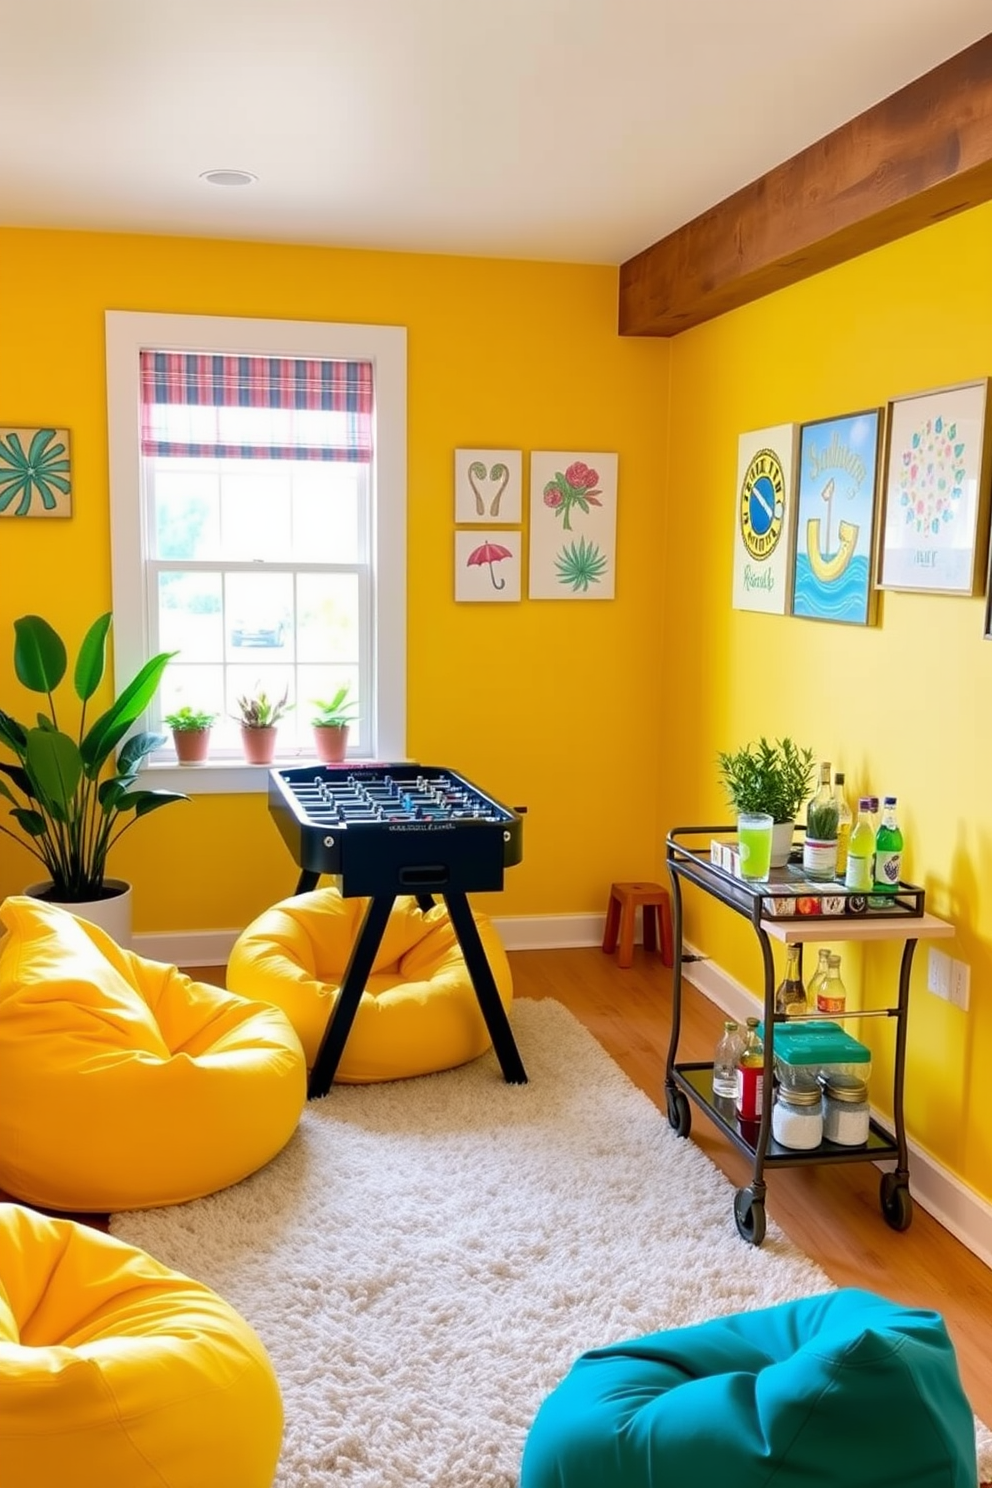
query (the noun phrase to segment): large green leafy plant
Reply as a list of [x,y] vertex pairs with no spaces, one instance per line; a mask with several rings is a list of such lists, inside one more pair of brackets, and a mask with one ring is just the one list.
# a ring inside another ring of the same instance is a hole
[[[1,763],[0,794],[13,804],[11,815],[20,827],[26,847],[43,863],[52,881],[51,899],[70,904],[98,899],[103,896],[108,851],[135,821],[170,802],[189,798],[170,791],[133,789],[141,763],[150,752],[165,742],[164,735],[140,732],[124,739],[153,697],[172,652],[152,656],[106,712],[87,726],[87,706],[105,676],[106,644],[112,618],[108,612],[93,623],[82,642],[73,673],[74,691],[81,703],[76,738],[60,726],[54,694],[67,672],[67,652],[63,641],[45,619],[31,614],[15,621],[14,667],[18,680],[32,692],[47,695],[48,713],[38,712],[36,726],[26,726],[0,709],[0,742],[16,756],[17,764]],[[17,834],[0,825],[0,831],[18,840]]]

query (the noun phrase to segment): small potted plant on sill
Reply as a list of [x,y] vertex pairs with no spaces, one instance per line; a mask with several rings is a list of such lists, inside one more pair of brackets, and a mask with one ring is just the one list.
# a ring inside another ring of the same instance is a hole
[[344,683],[329,701],[314,700],[313,706],[316,710],[311,719],[317,756],[323,763],[339,763],[345,759],[350,725],[353,718],[356,704],[348,699],[350,684]]
[[293,705],[288,702],[288,685],[281,698],[275,701],[269,699],[266,692],[258,686],[254,694],[244,694],[237,699],[238,712],[236,716],[241,725],[242,741],[246,761],[251,764],[271,765],[274,756],[278,722]]
[[217,714],[194,709],[187,704],[164,716],[164,722],[171,730],[179,765],[195,765],[205,763],[209,753],[210,731]]
[[718,757],[722,783],[730,803],[737,813],[768,813],[774,820],[771,866],[782,866],[787,862],[791,848],[794,824],[800,808],[810,793],[815,762],[812,749],[799,747],[788,736],[771,742],[762,735],[757,744],[748,744],[731,753],[720,753]]

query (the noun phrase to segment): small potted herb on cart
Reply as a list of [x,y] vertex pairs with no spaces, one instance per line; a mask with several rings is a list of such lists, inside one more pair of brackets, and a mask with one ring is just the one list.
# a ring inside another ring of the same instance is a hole
[[338,763],[344,760],[346,755],[350,723],[353,719],[356,704],[348,699],[351,684],[344,683],[329,701],[314,700],[313,706],[316,710],[311,719],[317,756],[323,763]]
[[194,709],[187,704],[164,716],[164,723],[171,729],[178,762],[182,765],[194,765],[203,763],[208,759],[211,728],[218,716],[214,713]]
[[719,753],[718,758],[722,783],[730,803],[737,814],[766,813],[774,819],[771,865],[780,867],[787,863],[791,849],[795,820],[803,803],[810,794],[815,763],[813,749],[798,747],[789,736],[771,741],[762,736],[757,743],[743,746],[731,753]]
[[237,699],[238,712],[236,716],[241,725],[242,741],[246,761],[251,764],[271,765],[274,757],[278,722],[293,705],[288,702],[288,685],[280,698],[274,701],[270,700],[266,692],[259,687],[253,694],[244,694]]

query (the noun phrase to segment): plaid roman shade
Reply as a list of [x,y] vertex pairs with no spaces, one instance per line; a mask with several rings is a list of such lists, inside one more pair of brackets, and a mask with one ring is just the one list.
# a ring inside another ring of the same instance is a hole
[[147,456],[370,462],[372,457],[373,371],[371,362],[222,355],[153,350],[140,351],[141,450]]

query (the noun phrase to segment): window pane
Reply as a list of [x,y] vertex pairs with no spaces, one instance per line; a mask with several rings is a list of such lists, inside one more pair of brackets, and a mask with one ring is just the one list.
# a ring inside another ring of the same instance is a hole
[[158,574],[158,633],[160,650],[180,652],[179,661],[219,662],[223,659],[222,576],[216,572],[185,572],[163,571]]
[[[186,664],[176,657],[165,669],[159,692],[162,718],[184,706],[188,706],[196,711],[204,711],[220,715],[213,726],[212,743],[216,746],[220,739],[224,723],[224,687],[223,670],[221,666]],[[160,731],[168,733],[168,725],[162,722]]]
[[[279,735],[278,748],[296,748],[299,741],[300,718],[296,709],[294,671],[289,665],[279,665],[262,658],[262,654],[250,665],[232,665],[227,670],[227,696],[225,711],[240,720],[239,698],[252,699],[264,691],[270,703],[278,702],[286,691],[292,708],[278,722]],[[303,738],[307,735],[305,718]]]
[[357,665],[360,656],[359,641],[359,587],[357,574],[322,574],[302,573],[297,577],[298,617],[297,645],[299,661],[326,665],[335,663]]
[[169,559],[216,559],[220,550],[219,480],[211,471],[202,468],[170,469],[177,462],[155,461],[153,470],[154,496],[155,557]]
[[363,750],[369,737],[369,722],[362,717],[362,701],[359,690],[359,672],[357,667],[299,666],[298,671],[299,706],[300,722],[302,727],[301,742],[304,748],[312,748],[311,723],[318,704],[331,701],[340,687],[349,684],[347,701],[355,705],[350,717],[348,751]]
[[225,586],[228,659],[237,660],[240,653],[251,648],[279,653],[278,659],[292,659],[294,645],[293,576],[288,572],[228,573]]
[[359,512],[364,509],[368,480],[367,466],[343,463],[305,463],[299,462],[293,472],[293,556],[300,561],[351,563],[359,560],[363,546],[360,541]]
[[291,483],[287,464],[266,462],[240,462],[226,461],[220,477],[221,532],[224,555],[229,560],[284,561],[291,556]]

